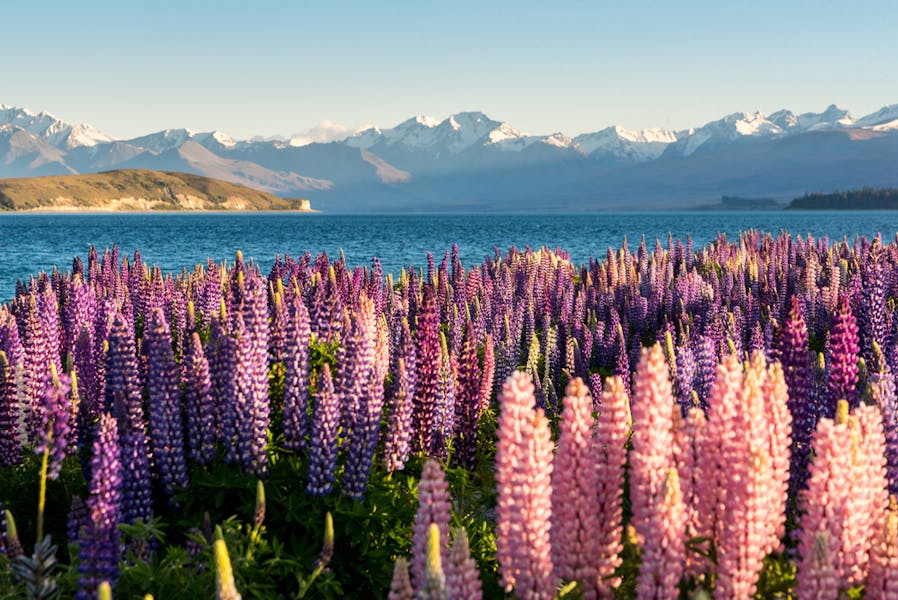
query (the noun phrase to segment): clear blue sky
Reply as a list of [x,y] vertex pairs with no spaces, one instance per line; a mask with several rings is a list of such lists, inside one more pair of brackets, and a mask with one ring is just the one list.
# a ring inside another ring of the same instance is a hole
[[895,42],[898,2],[716,1],[539,1],[493,2],[357,1],[181,1],[31,0],[2,7],[0,102],[49,111],[69,121],[90,123],[115,137],[130,137],[169,127],[223,130],[239,138],[301,132],[326,119],[352,126],[371,123],[389,127],[416,113],[443,117],[462,110],[479,110],[529,133],[563,132],[572,135],[616,124],[631,128],[695,126],[733,111],[819,111],[834,102],[860,116],[898,101],[898,46]]

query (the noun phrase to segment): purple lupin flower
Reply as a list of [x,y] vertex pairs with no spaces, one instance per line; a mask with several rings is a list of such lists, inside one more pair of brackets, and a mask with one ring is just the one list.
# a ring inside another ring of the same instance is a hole
[[812,392],[813,381],[808,344],[808,332],[805,324],[802,303],[797,296],[792,296],[789,311],[779,337],[777,356],[782,366],[785,381],[789,391],[788,406],[793,419],[790,479],[790,486],[793,498],[805,486],[808,473],[807,468],[810,455],[811,438],[816,427],[816,412],[813,405]]
[[92,323],[84,326],[75,334],[75,338],[72,356],[73,360],[73,370],[77,374],[80,391],[86,412],[90,417],[95,418],[99,413],[99,405],[98,372],[94,347]]
[[240,318],[236,319],[235,333],[237,337],[237,416],[242,425],[238,433],[241,443],[241,457],[244,467],[250,473],[261,476],[267,472],[267,456],[265,451],[270,416],[268,370],[268,315],[265,282],[254,267],[248,270],[242,286],[242,315],[243,319],[245,334],[240,332]]
[[62,374],[57,376],[52,372],[45,379],[44,390],[41,400],[41,420],[38,442],[35,447],[35,453],[39,455],[47,453],[49,457],[47,477],[51,480],[57,479],[61,470],[62,463],[68,452],[68,446],[72,433],[72,407],[68,396],[71,389],[71,380],[68,375]]
[[410,454],[412,434],[412,396],[409,389],[409,377],[404,358],[400,357],[396,364],[396,370],[393,375],[393,389],[389,400],[387,437],[385,441],[384,454],[385,468],[390,472],[403,469]]
[[450,600],[480,600],[482,596],[482,587],[479,572],[476,563],[471,556],[467,533],[463,527],[455,530],[452,545],[449,556],[449,563],[446,569],[446,582]]
[[859,397],[857,388],[858,380],[858,359],[860,350],[856,320],[852,312],[847,294],[842,294],[839,299],[827,348],[828,384],[828,397],[827,416],[833,416],[837,401],[843,399],[847,400],[852,408],[858,405]]
[[472,323],[469,319],[465,325],[461,351],[458,361],[458,382],[455,407],[456,411],[457,438],[455,444],[455,455],[459,464],[468,469],[473,469],[476,458],[477,438],[478,426],[481,414],[480,399],[482,377],[478,360],[476,342]]
[[[377,371],[374,367],[374,352],[376,329],[373,303],[363,293],[359,298],[358,313],[349,330],[350,339],[346,345],[354,359],[350,364],[341,363],[340,392],[343,410],[349,410],[349,441],[343,483],[343,493],[355,499],[361,499],[367,487],[367,482],[378,437],[383,400],[382,379],[378,391],[374,386]],[[355,394],[355,399],[349,398],[349,394]]]
[[413,448],[428,455],[434,452],[437,440],[438,425],[437,402],[439,390],[440,348],[438,311],[432,287],[425,285],[423,301],[417,316],[416,343],[416,366],[414,406],[414,429]]
[[325,495],[332,490],[335,476],[337,453],[337,435],[340,417],[339,399],[335,396],[329,365],[325,362],[318,377],[317,388],[314,400],[309,457],[309,470],[306,491],[313,495]]
[[17,394],[15,373],[4,351],[0,349],[0,467],[16,466],[21,460],[21,448],[19,418],[19,406]]
[[886,473],[888,484],[889,494],[898,497],[898,397],[896,397],[896,386],[893,374],[889,370],[878,345],[874,341],[873,346],[873,360],[871,366],[873,373],[870,377],[869,383],[871,399],[880,409],[885,442]]
[[235,403],[236,393],[237,365],[234,340],[225,333],[224,326],[225,319],[224,310],[224,302],[221,303],[222,314],[220,318],[213,316],[210,328],[210,338],[208,348],[211,390],[215,410],[217,439],[220,441],[227,461],[232,463],[238,461],[237,444],[237,420]]
[[174,360],[171,334],[162,309],[157,307],[152,310],[144,331],[143,349],[147,358],[147,400],[150,434],[154,459],[153,465],[166,491],[170,496],[177,488],[187,488],[188,482],[184,450],[183,418],[180,397],[178,368]]
[[285,370],[284,379],[283,422],[285,440],[284,447],[296,451],[303,450],[308,429],[309,365],[309,353],[311,332],[310,328],[309,315],[301,296],[297,292],[290,301],[291,306],[286,316],[284,359]]
[[109,335],[109,347],[106,359],[106,405],[112,408],[118,427],[122,467],[122,515],[124,523],[132,523],[138,520],[148,521],[152,515],[152,504],[150,482],[150,450],[138,378],[138,372],[134,342],[130,329],[119,312],[115,317]]
[[190,458],[200,464],[206,464],[215,458],[215,405],[212,398],[212,388],[209,364],[205,356],[199,334],[194,331],[186,345],[184,360],[184,382],[187,442]]
[[93,456],[91,460],[91,472],[86,503],[88,516],[85,526],[81,528],[78,571],[81,576],[76,597],[80,600],[93,599],[98,584],[104,580],[114,584],[118,577],[119,545],[118,525],[123,521],[123,487],[118,430],[116,420],[104,413],[100,418],[98,430],[93,442]]

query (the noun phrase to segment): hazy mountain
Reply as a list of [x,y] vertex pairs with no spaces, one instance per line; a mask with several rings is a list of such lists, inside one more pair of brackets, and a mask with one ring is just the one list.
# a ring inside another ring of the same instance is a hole
[[563,133],[533,136],[477,111],[457,113],[441,120],[423,116],[412,117],[390,128],[369,127],[356,132],[328,121],[305,133],[281,138],[238,140],[220,131],[198,132],[187,129],[169,129],[127,140],[114,140],[91,125],[72,125],[49,114],[0,105],[0,177],[86,173],[127,168],[179,171],[212,177],[284,196],[308,195],[322,211],[528,210],[687,207],[717,201],[721,195],[773,197],[785,201],[797,194],[872,185],[898,185],[898,105],[893,105],[857,119],[834,104],[819,113],[794,113],[785,109],[770,114],[737,112],[681,132],[662,129],[630,130],[615,126],[570,137]]

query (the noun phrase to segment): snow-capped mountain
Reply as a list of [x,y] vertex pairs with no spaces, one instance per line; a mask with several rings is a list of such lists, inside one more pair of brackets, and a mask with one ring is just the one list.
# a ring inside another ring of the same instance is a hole
[[879,110],[856,121],[855,124],[858,127],[868,128],[880,131],[886,131],[898,129],[898,104],[886,106]]
[[72,125],[49,114],[0,105],[0,178],[90,172],[122,168],[138,168],[190,172],[254,186],[286,196],[311,195],[323,210],[554,209],[635,208],[641,206],[674,207],[708,203],[723,195],[786,198],[808,191],[824,191],[871,185],[898,186],[898,175],[893,166],[898,153],[898,103],[858,119],[833,104],[821,112],[736,112],[692,129],[677,131],[658,129],[631,130],[616,126],[571,137],[564,133],[532,135],[477,111],[461,112],[439,119],[419,115],[388,128],[371,126],[358,131],[327,121],[299,135],[239,140],[223,132],[169,129],[126,140],[114,140],[91,125]]
[[81,124],[75,125],[65,122],[46,112],[35,113],[25,108],[4,105],[0,105],[0,125],[10,125],[27,132],[48,142],[55,147],[69,149],[80,147],[89,147],[106,142],[111,142],[112,138],[90,125]]
[[573,140],[582,150],[586,154],[593,158],[601,160],[618,160],[630,163],[644,162],[658,158],[668,145],[677,141],[678,137],[677,133],[661,128],[633,131],[617,126],[612,126],[596,132],[578,135]]

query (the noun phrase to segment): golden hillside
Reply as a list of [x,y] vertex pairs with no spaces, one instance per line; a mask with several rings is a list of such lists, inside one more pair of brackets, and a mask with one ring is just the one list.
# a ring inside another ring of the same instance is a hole
[[243,186],[197,175],[175,172],[129,169],[92,174],[0,179],[0,211],[84,211],[311,211],[308,200],[283,198]]

